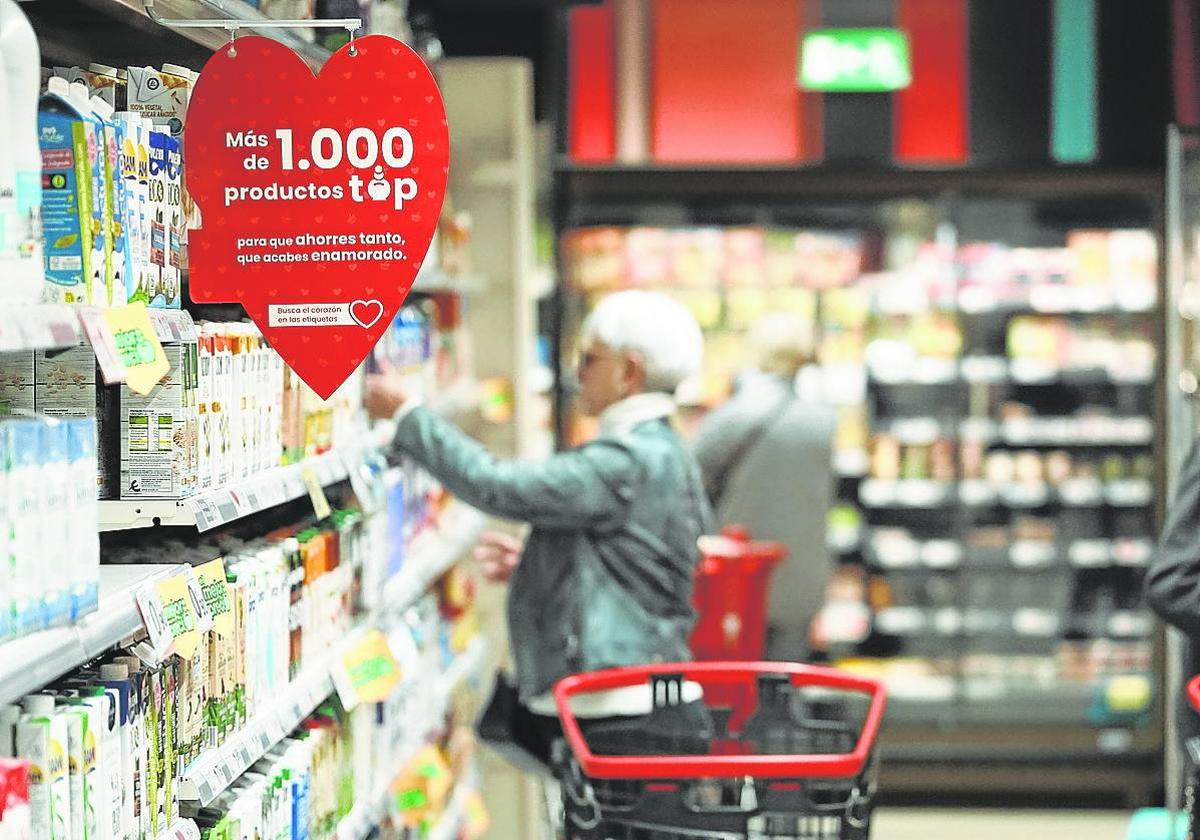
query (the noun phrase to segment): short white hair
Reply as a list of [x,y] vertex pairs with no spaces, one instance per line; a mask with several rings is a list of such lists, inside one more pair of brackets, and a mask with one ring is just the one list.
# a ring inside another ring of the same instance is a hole
[[772,313],[758,319],[749,329],[746,340],[753,362],[762,371],[793,378],[814,356],[813,325],[810,321],[788,313]]
[[630,290],[610,294],[601,299],[585,320],[581,330],[582,344],[595,339],[615,351],[640,354],[646,369],[646,390],[673,394],[683,381],[699,372],[703,357],[703,338],[695,317],[682,304],[660,293],[638,290]]

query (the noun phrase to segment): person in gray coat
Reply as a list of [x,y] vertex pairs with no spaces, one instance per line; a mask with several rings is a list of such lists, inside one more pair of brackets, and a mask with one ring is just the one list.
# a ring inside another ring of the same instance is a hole
[[[540,462],[496,460],[484,447],[435,414],[410,402],[397,380],[378,375],[367,378],[367,407],[373,417],[397,417],[393,449],[411,457],[461,500],[488,514],[532,525],[511,579],[507,612],[517,688],[528,726],[540,735],[526,746],[544,763],[549,759],[549,741],[559,729],[550,692],[557,681],[570,674],[608,667],[689,660],[688,637],[693,624],[692,583],[698,556],[697,541],[712,522],[696,462],[671,423],[676,386],[699,369],[704,344],[696,321],[684,307],[660,294],[629,290],[603,298],[582,325],[579,371],[581,408],[599,418],[600,434],[593,441]],[[606,706],[600,697],[588,712],[595,718],[649,711]]]
[[752,326],[747,337],[755,368],[743,374],[733,397],[705,417],[692,444],[719,526],[744,525],[753,539],[780,541],[787,547],[788,555],[772,576],[768,593],[768,658],[775,660],[801,660],[807,658],[810,625],[822,607],[833,565],[826,544],[826,522],[834,487],[831,459],[836,417],[830,407],[802,400],[795,391],[798,372],[813,356],[812,328],[801,318],[780,314],[765,316]]

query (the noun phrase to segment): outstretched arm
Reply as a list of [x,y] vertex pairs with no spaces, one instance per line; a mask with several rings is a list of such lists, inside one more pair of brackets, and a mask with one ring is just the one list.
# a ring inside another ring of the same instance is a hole
[[627,519],[640,467],[628,449],[614,442],[599,441],[573,451],[561,453],[541,462],[503,461],[496,459],[479,443],[448,422],[421,407],[414,407],[399,420],[392,445],[422,465],[456,496],[480,510],[499,517],[529,522],[542,527],[570,529],[611,527]]

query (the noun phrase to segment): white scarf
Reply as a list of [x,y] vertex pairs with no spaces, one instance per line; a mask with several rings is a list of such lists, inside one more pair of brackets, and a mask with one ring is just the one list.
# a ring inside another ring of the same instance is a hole
[[600,433],[606,435],[616,435],[630,431],[642,423],[672,417],[675,413],[677,408],[675,400],[668,394],[660,392],[647,392],[632,395],[609,406],[599,416]]

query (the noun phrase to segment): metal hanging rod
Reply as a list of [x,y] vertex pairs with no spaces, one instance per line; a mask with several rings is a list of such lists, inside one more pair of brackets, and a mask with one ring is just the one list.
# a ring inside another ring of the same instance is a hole
[[[218,28],[233,32],[243,29],[288,28],[316,28],[320,27],[343,28],[352,33],[362,28],[364,22],[359,18],[313,19],[278,20],[265,17],[255,18],[172,19],[160,17],[154,7],[154,0],[143,0],[143,8],[150,19],[164,27],[180,29],[187,28]],[[200,0],[207,6],[223,14],[227,13],[223,6],[216,0]]]

